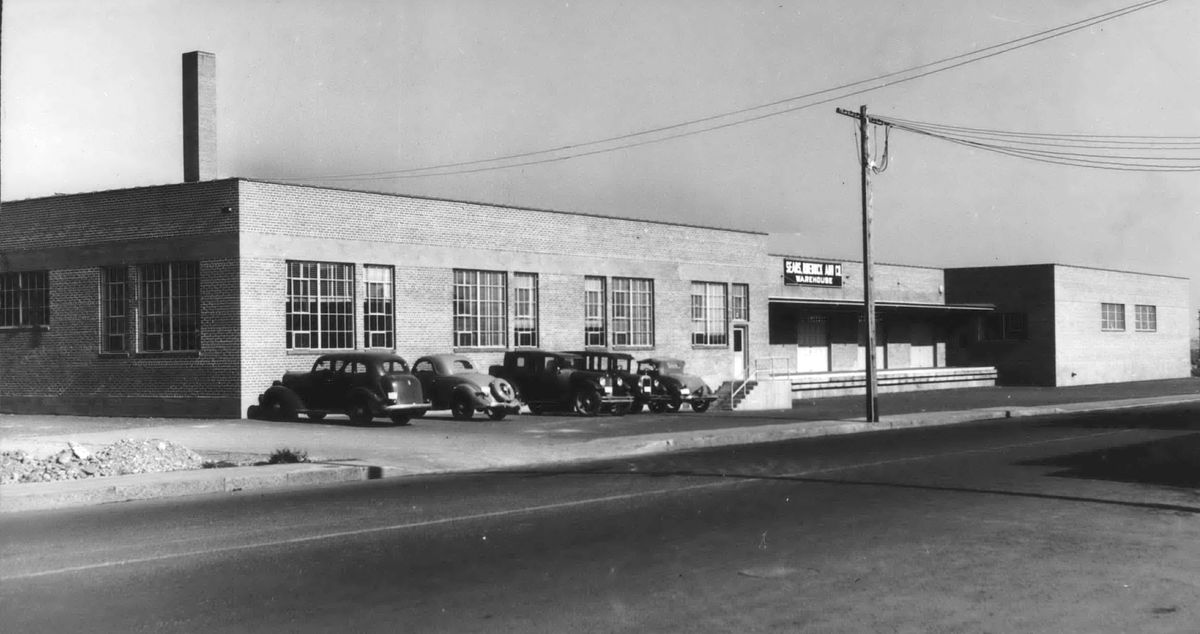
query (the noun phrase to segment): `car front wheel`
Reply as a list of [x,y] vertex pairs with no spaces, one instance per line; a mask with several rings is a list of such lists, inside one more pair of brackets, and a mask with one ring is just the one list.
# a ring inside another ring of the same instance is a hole
[[599,412],[601,404],[599,394],[593,389],[584,389],[577,392],[575,396],[575,412],[584,416],[594,416]]
[[673,413],[678,412],[683,403],[682,396],[679,390],[675,388],[671,388],[669,392],[669,398],[666,404],[666,410]]
[[494,421],[500,421],[505,419],[507,415],[506,411],[498,409],[493,409],[486,412],[489,418]]
[[364,425],[368,424],[374,419],[374,412],[369,401],[365,398],[361,397],[355,399],[347,410],[346,413],[351,422],[355,424]]
[[389,417],[392,423],[400,426],[409,424],[411,416],[407,413],[394,412],[396,413],[391,413]]
[[697,413],[704,413],[710,408],[711,402],[707,400],[703,400],[701,401],[697,401],[692,403],[692,410]]

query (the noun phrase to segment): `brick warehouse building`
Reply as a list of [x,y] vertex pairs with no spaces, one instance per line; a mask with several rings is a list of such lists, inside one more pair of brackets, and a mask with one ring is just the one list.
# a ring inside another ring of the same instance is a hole
[[[0,211],[0,412],[112,414],[239,417],[283,371],[305,369],[325,349],[393,349],[411,361],[423,354],[458,350],[486,367],[514,348],[578,349],[590,347],[682,358],[714,386],[748,377],[760,380],[746,407],[787,407],[794,398],[862,391],[864,361],[860,265],[769,254],[762,233],[456,201],[216,177],[215,60],[207,53],[184,55],[184,183],[4,202]],[[879,265],[876,276],[879,321],[877,354],[883,391],[1012,382],[1059,385],[1188,376],[1186,279],[1059,266],[958,269]]]
[[307,368],[318,350],[354,348],[396,349],[408,358],[451,349],[469,354],[485,367],[516,346],[561,349],[610,346],[639,354],[683,357],[699,375],[734,376],[750,347],[765,345],[764,234],[234,179],[25,200],[5,204],[0,249],[5,255],[5,274],[26,287],[49,289],[27,297],[49,309],[36,328],[10,328],[0,336],[3,411],[161,413],[218,416],[239,416],[283,370]]

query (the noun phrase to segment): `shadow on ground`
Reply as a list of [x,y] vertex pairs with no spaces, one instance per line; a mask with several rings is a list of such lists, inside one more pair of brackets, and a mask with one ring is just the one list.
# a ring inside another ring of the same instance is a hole
[[1038,466],[1059,467],[1063,470],[1048,474],[1057,477],[1093,479],[1188,488],[1200,488],[1200,433],[1093,451],[1069,454],[1019,463],[1024,466]]
[[1048,428],[1071,427],[1090,429],[1152,429],[1174,431],[1200,431],[1200,403],[1180,407],[1148,409],[1142,408],[1065,415],[1056,415],[1055,419],[1042,424]]

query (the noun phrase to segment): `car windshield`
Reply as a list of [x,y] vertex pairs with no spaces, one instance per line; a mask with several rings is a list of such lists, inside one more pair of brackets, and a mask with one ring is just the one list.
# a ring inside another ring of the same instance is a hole
[[466,359],[454,359],[451,364],[451,371],[455,374],[474,373],[475,369],[472,363]]
[[563,369],[569,368],[574,369],[584,369],[582,361],[583,361],[580,357],[568,356],[563,356],[559,358],[559,367]]
[[653,372],[657,370],[657,366],[653,363],[647,362],[640,362],[638,366],[638,372],[644,373],[649,372]]
[[405,361],[398,359],[388,359],[380,362],[379,367],[383,373],[407,373],[409,370]]

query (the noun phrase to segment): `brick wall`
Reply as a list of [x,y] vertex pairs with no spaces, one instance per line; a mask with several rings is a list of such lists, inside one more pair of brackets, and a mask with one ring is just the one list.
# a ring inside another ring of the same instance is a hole
[[953,303],[975,303],[994,304],[996,313],[1023,313],[1027,316],[1028,335],[1025,341],[984,341],[980,339],[978,319],[963,323],[952,336],[947,354],[950,365],[994,365],[997,369],[999,383],[1010,385],[1053,385],[1057,338],[1055,316],[1054,265],[1028,265],[1022,266],[988,267],[946,269],[946,300]]
[[[728,378],[734,365],[732,347],[704,348],[691,346],[691,281],[749,283],[751,297],[749,347],[765,355],[767,315],[764,237],[760,234],[549,211],[247,181],[241,181],[239,211],[241,230],[243,322],[247,324],[242,373],[242,411],[285,370],[309,368],[318,351],[287,351],[284,340],[285,269],[288,259],[354,263],[360,288],[363,264],[395,266],[396,350],[411,362],[422,355],[453,350],[452,287],[454,268],[506,271],[511,289],[513,272],[538,273],[540,348],[570,350],[583,348],[584,276],[605,276],[610,296],[613,276],[654,279],[655,346],[629,350],[634,356],[672,356],[687,360],[690,370],[716,383]],[[460,349],[483,367],[501,361],[503,349]],[[356,342],[363,345],[361,294],[355,306]],[[509,343],[511,348],[513,306],[508,302]]]
[[[240,323],[236,309],[238,281],[235,180],[184,186],[165,186],[7,202],[0,222],[0,270],[49,270],[51,324],[48,329],[0,329],[0,411],[87,414],[229,416],[238,414]],[[201,345],[200,353],[154,354],[138,352],[139,303],[136,271],[141,264],[171,261],[198,261],[200,265]],[[100,268],[123,265],[131,270],[128,305],[130,354],[111,355],[100,352]]]
[[[1055,323],[1058,336],[1055,374],[1057,386],[1186,377],[1190,375],[1188,287],[1186,279],[1068,266],[1055,266]],[[1101,303],[1116,303],[1125,305],[1125,329],[1121,331],[1102,331],[1101,326]],[[1152,332],[1138,332],[1135,326],[1135,308],[1137,304],[1156,306],[1157,328]]]
[[[976,330],[960,333],[966,340],[966,346],[951,345],[948,355],[952,361],[976,364],[993,363],[998,369],[1001,384],[1074,385],[1184,377],[1189,375],[1188,349],[1187,280],[1181,278],[1048,264],[1042,265],[948,269],[946,273],[948,301],[995,303],[997,312],[1020,312],[1028,315],[1028,339],[1024,341],[980,341]],[[1126,330],[1111,332],[1101,331],[1101,303],[1125,304]],[[1159,322],[1155,332],[1136,332],[1133,307],[1137,304],[1155,305]]]

